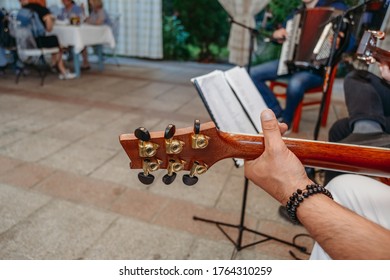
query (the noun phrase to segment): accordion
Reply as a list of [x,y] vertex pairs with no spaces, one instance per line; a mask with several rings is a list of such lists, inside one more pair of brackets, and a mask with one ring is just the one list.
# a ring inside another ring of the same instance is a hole
[[278,67],[278,75],[290,74],[300,70],[306,70],[321,73],[331,58],[332,39],[334,34],[332,19],[343,12],[329,7],[318,8],[306,9],[296,14],[292,19],[288,21],[286,26],[287,36],[283,44]]

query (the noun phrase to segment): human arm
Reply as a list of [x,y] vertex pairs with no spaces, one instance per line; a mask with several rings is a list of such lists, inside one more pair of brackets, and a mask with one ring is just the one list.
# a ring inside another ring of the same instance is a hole
[[[300,221],[311,235],[332,258],[337,259],[390,259],[390,231],[364,218],[345,208],[322,194],[315,194],[304,200],[297,209],[297,215]],[[265,140],[265,151],[260,157],[252,161],[245,161],[245,176],[254,183],[262,188],[283,205],[287,203],[292,193],[299,189],[303,189],[308,184],[312,183],[306,174],[303,166],[298,159],[286,146],[281,137],[281,132],[286,129],[285,125],[279,124],[271,110],[267,110],[262,113],[262,124]]]
[[380,68],[382,78],[386,80],[388,82],[390,82],[390,72],[389,65],[385,64],[380,64],[379,68]]
[[54,18],[52,14],[46,14],[43,18],[43,20],[45,24],[46,31],[51,32],[53,28],[54,24]]
[[86,23],[88,23],[94,25],[100,25],[104,24],[105,20],[106,17],[103,9],[100,9],[96,12],[91,13],[91,15],[86,19]]

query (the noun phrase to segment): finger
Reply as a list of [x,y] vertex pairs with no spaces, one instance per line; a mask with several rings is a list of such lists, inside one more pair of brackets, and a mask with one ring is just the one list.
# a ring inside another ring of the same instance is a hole
[[288,128],[287,124],[283,123],[279,123],[278,126],[279,124],[279,128],[282,135],[284,135],[284,134],[288,129]]
[[261,114],[261,120],[264,137],[265,145],[267,147],[277,146],[281,144],[283,141],[281,137],[281,131],[279,125],[279,123],[274,114],[272,110],[268,109],[265,109]]

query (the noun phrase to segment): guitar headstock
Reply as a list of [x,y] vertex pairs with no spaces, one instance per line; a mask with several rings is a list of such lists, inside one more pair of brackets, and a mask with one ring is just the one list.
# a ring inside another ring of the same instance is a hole
[[120,135],[120,142],[130,159],[130,169],[143,169],[138,175],[139,180],[145,184],[150,184],[154,181],[154,177],[151,173],[158,170],[165,170],[166,174],[163,178],[164,184],[171,184],[176,177],[177,172],[182,171],[189,171],[183,177],[183,182],[187,185],[194,185],[198,180],[197,176],[204,173],[216,162],[230,155],[217,152],[226,148],[220,135],[221,133],[212,121],[201,125],[199,121],[195,121],[193,127],[184,128],[176,130],[175,126],[171,124],[163,131],[149,133],[145,128],[141,127],[136,129],[133,134],[124,134]]
[[385,57],[387,56],[382,53],[386,53],[388,52],[382,50],[377,47],[377,44],[378,40],[383,40],[385,37],[385,33],[380,31],[365,31],[360,42],[356,53],[357,53],[358,60],[359,59],[363,60],[370,64],[379,61],[381,61],[384,55]]

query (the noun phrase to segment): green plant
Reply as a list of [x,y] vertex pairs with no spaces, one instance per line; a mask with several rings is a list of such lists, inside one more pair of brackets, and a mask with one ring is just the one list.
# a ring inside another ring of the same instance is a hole
[[200,61],[212,61],[216,58],[211,49],[212,44],[221,49],[227,45],[228,34],[230,29],[227,18],[228,18],[227,14],[217,0],[199,0],[195,1],[191,0],[172,0],[174,10],[182,22],[186,30],[190,35],[187,42],[200,48],[198,59]]
[[270,4],[269,2],[269,7],[272,13],[272,16],[271,21],[276,28],[279,24],[281,24],[285,21],[287,16],[296,8],[303,2],[300,0],[288,0],[290,1],[282,0],[271,0]]
[[164,43],[163,46],[164,58],[167,59],[188,60],[190,53],[187,47],[187,40],[189,36],[188,32],[186,32],[184,27],[179,19],[175,16],[164,16],[163,27],[163,39]]

